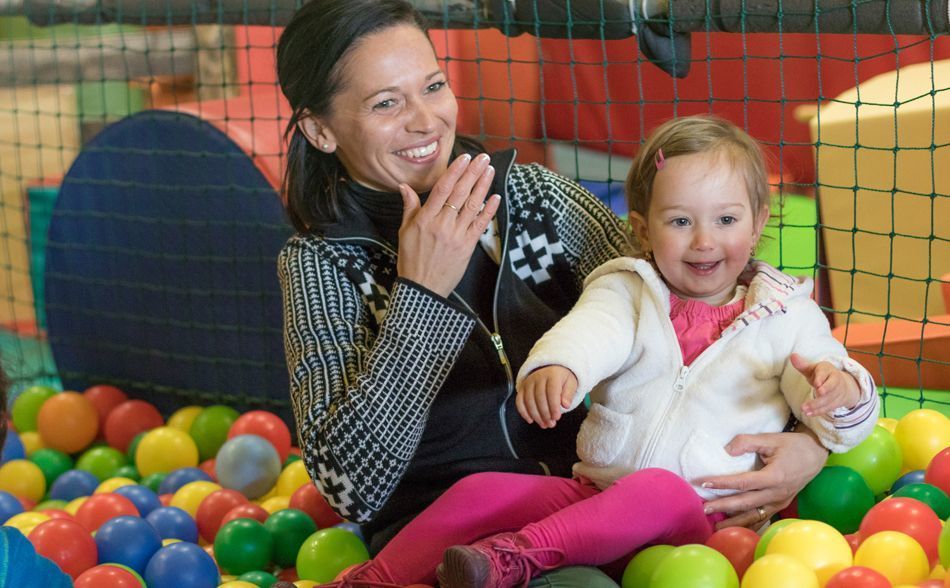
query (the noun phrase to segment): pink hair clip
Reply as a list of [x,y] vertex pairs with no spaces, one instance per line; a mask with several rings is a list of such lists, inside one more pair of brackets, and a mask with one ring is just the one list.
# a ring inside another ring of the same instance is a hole
[[662,148],[657,150],[655,157],[655,163],[657,170],[662,170],[665,165],[665,158],[663,153]]

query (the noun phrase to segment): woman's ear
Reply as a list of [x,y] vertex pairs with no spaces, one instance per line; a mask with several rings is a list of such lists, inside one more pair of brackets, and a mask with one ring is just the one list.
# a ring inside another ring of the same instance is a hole
[[327,127],[319,122],[315,116],[308,114],[297,122],[298,128],[312,146],[317,149],[326,153],[332,153],[336,150],[337,144],[333,134]]

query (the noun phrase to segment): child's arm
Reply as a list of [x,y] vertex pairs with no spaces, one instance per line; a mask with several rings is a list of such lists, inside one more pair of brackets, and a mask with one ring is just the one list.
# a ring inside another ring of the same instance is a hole
[[[823,446],[833,452],[844,452],[854,447],[869,435],[876,423],[879,405],[879,400],[873,380],[865,368],[849,358],[843,345],[833,337],[827,321],[817,304],[809,300],[790,309],[789,317],[794,323],[790,352],[781,376],[781,389],[794,415],[815,433]],[[857,390],[857,395],[851,388],[852,384]],[[829,388],[829,376],[833,384]]]
[[809,416],[822,415],[832,415],[834,411],[843,408],[853,409],[861,400],[861,391],[860,386],[854,376],[836,367],[829,361],[824,361],[813,363],[796,353],[792,353],[790,357],[791,365],[804,376],[814,390],[815,398],[807,401],[802,405],[801,409],[804,415]]
[[559,419],[562,412],[569,409],[576,393],[578,383],[575,375],[568,369],[562,366],[550,365],[532,372],[523,379],[517,387],[516,406],[519,413],[529,424],[536,423],[542,428],[553,428]]

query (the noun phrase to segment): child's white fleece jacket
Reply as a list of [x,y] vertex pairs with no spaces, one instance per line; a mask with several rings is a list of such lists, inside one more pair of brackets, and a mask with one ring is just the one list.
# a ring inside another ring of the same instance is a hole
[[[832,452],[845,452],[867,437],[875,426],[879,400],[870,373],[848,357],[843,345],[832,336],[827,320],[811,297],[812,280],[793,278],[760,261],[752,261],[739,280],[748,285],[744,310],[711,346],[686,368],[670,318],[669,290],[652,265],[642,259],[618,258],[599,266],[586,280],[585,289],[574,309],[537,342],[518,375],[518,384],[528,373],[547,365],[562,365],[576,374],[579,385],[571,410],[590,392],[592,405],[577,439],[578,462],[573,471],[603,488],[627,474],[646,467],[663,468],[682,475],[704,499],[730,492],[704,489],[693,481],[701,477],[746,472],[758,467],[755,453],[732,457],[723,448],[736,434],[779,433],[789,420],[789,410],[819,436],[820,442]],[[794,351],[813,362],[825,360],[853,375],[861,387],[861,399],[855,407],[838,409],[833,415],[804,416],[800,406],[815,393],[805,377],[792,366],[789,358]]]

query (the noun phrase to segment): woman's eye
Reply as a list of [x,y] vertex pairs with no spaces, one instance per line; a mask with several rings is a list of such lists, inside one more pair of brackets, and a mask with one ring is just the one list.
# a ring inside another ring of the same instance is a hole
[[431,93],[436,92],[442,89],[446,85],[446,81],[439,81],[432,84],[427,87],[427,92]]
[[385,109],[390,108],[395,105],[396,101],[393,99],[387,99],[379,102],[372,107],[375,109]]

